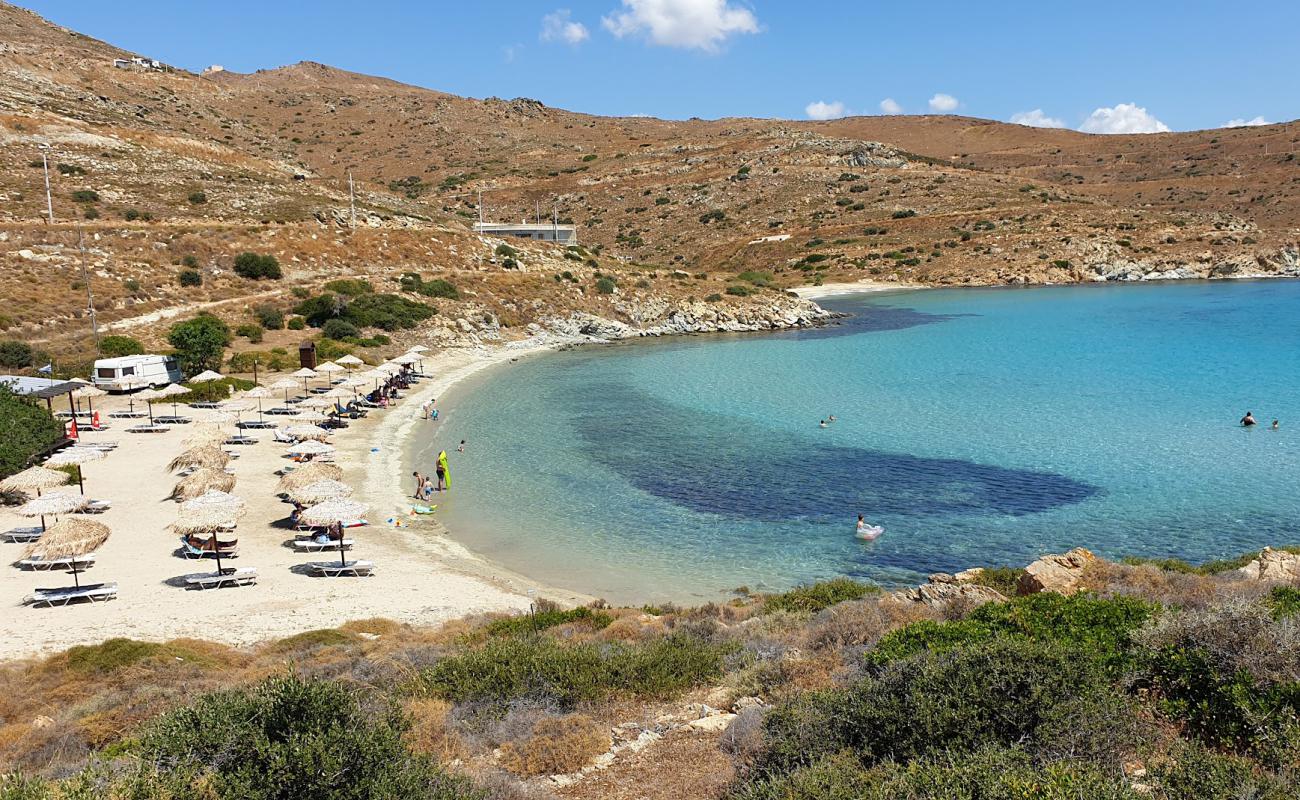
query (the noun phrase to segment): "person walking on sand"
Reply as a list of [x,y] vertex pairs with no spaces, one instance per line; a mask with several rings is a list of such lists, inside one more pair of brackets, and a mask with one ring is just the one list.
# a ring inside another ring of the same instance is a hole
[[1244,417],[1240,421],[1240,425],[1243,427],[1251,427],[1256,425],[1257,423],[1251,411],[1247,411]]
[[427,483],[427,479],[417,471],[412,473],[414,478],[416,479],[416,488],[413,496],[418,499],[425,496],[425,488]]

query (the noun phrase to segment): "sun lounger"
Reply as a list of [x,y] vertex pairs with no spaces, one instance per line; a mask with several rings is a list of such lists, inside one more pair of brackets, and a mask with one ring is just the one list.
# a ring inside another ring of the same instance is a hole
[[277,428],[273,433],[273,440],[278,443],[285,443],[289,444],[296,443],[296,440]]
[[275,416],[292,416],[300,413],[298,409],[294,409],[286,407],[275,407],[264,411],[264,414]]
[[[337,540],[331,540],[327,542],[318,542],[313,539],[300,539],[294,541],[293,548],[298,552],[321,552],[333,550],[338,551],[341,543]],[[353,539],[346,538],[342,540],[342,547],[344,550],[351,549],[355,543]]]
[[211,539],[204,539],[198,542],[187,537],[180,537],[182,555],[188,559],[195,559],[209,557],[215,558],[218,554],[223,558],[234,558],[238,556],[237,540],[224,541],[218,540],[216,550],[211,549]]
[[342,563],[333,561],[327,562],[309,562],[307,566],[313,575],[328,577],[339,577],[343,576],[358,577],[364,577],[373,575],[374,566],[373,562],[365,560],[356,560]]
[[118,448],[118,444],[117,440],[109,441],[102,440],[98,441],[92,441],[82,440],[72,446],[76,448],[106,450],[112,450]]
[[123,411],[115,411],[107,414],[108,417],[116,419],[136,419],[143,418],[147,416],[146,412],[142,411],[133,411],[125,410]]
[[82,600],[93,602],[114,599],[117,593],[117,583],[102,583],[85,585],[77,587],[41,588],[35,589],[32,594],[24,598],[23,603],[34,607],[45,606],[63,605]]
[[188,404],[189,408],[194,409],[212,410],[220,407],[219,403],[211,402],[192,402]]
[[43,533],[42,527],[37,526],[22,527],[9,530],[0,535],[0,539],[12,543],[28,543],[38,540]]
[[254,585],[257,580],[257,572],[255,567],[242,567],[240,568],[225,568],[218,572],[206,573],[198,573],[185,576],[185,583],[189,588],[202,589]]
[[255,437],[244,435],[235,435],[226,439],[224,443],[231,446],[242,445],[255,445],[259,440]]
[[20,569],[37,570],[47,570],[84,569],[94,565],[97,555],[92,553],[83,555],[60,558],[46,559],[38,557],[33,557],[20,560],[17,565]]
[[169,432],[170,428],[164,425],[139,425],[125,428],[127,433],[162,433]]
[[81,512],[86,513],[95,514],[102,513],[112,508],[112,501],[104,500],[91,500]]

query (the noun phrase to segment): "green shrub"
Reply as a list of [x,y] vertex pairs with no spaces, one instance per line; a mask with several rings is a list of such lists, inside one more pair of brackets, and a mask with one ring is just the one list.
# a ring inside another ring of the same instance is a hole
[[338,294],[350,296],[357,296],[373,292],[373,286],[369,281],[362,279],[337,279],[325,283],[323,287],[324,290]]
[[253,307],[252,312],[257,321],[264,329],[271,330],[279,330],[284,328],[285,324],[285,319],[284,312],[276,306],[269,304],[260,304]]
[[588,154],[583,156],[582,161],[585,162],[592,162],[598,158],[598,154]]
[[250,252],[244,252],[235,257],[234,270],[237,275],[251,280],[270,279],[282,279],[282,270],[276,258],[271,255],[261,255]]
[[420,673],[413,686],[420,692],[458,702],[475,701],[503,705],[520,698],[552,701],[565,708],[618,695],[663,698],[716,679],[722,674],[723,658],[733,649],[684,634],[676,634],[646,644],[628,645],[620,643],[563,645],[546,636],[493,638],[481,646],[440,661]]
[[598,293],[603,294],[610,294],[614,293],[617,287],[617,283],[611,278],[607,276],[601,276],[596,280],[595,287]]
[[[434,279],[426,282],[418,273],[409,273],[403,273],[399,281],[400,286],[403,291],[418,293],[426,296],[456,300],[460,298],[459,292],[453,284],[443,279]],[[566,255],[570,254],[566,250]]]
[[33,357],[33,349],[27,343],[16,340],[5,340],[0,342],[0,367],[15,369],[22,369],[32,365]]
[[295,316],[288,319],[286,325],[289,330],[304,330],[306,326],[306,320],[300,316]]
[[64,424],[51,416],[47,410],[14,394],[7,384],[0,384],[0,478],[24,470],[33,455],[43,451],[64,436]]
[[87,206],[83,213],[83,217],[88,220],[94,220],[99,219],[101,215],[98,209],[92,206]]
[[1282,800],[1288,796],[1283,791],[1283,784],[1274,777],[1261,774],[1250,760],[1239,756],[1218,753],[1192,743],[1180,743],[1174,749],[1172,757],[1158,764],[1152,771],[1162,790],[1161,796],[1175,800],[1239,800],[1244,797],[1260,800]]
[[991,603],[981,606],[963,620],[941,623],[921,621],[887,634],[868,655],[869,664],[881,665],[928,651],[944,651],[1006,637],[1044,642],[1058,642],[1076,646],[1107,666],[1118,667],[1128,662],[1132,647],[1131,635],[1153,615],[1156,607],[1132,598],[1097,599],[1083,592],[1069,597],[1046,592],[1013,599],[1005,603]]
[[178,281],[181,286],[186,287],[194,287],[201,286],[203,282],[202,274],[199,271],[191,269],[187,269],[181,271],[178,275]]
[[329,360],[336,359],[351,353],[353,348],[349,345],[331,338],[322,336],[316,340],[316,350],[318,357]]
[[891,219],[902,219],[916,216],[915,210],[909,209],[905,209],[901,210],[897,210],[891,214]]
[[[195,383],[186,382],[182,385],[191,390],[190,394],[183,396],[184,402],[188,403],[203,402],[219,402],[230,398],[232,391],[247,391],[255,385],[250,381],[232,377],[225,377],[218,380]],[[252,364],[250,360],[247,371],[251,371]]]
[[869,770],[849,753],[834,755],[774,779],[742,785],[728,795],[730,800],[1139,800],[1144,797],[1123,780],[1086,764],[1063,762],[1038,764],[1024,751],[991,747],[967,756],[929,758],[906,763],[891,762]]
[[[933,756],[955,756],[989,747],[1020,747],[1047,755],[1069,748],[1086,753],[1117,770],[1121,759],[1139,744],[1133,705],[1112,690],[1098,662],[1076,648],[1054,643],[1000,638],[946,652],[926,652],[873,670],[868,676],[847,687],[798,697],[773,710],[765,720],[767,748],[756,764],[758,774],[786,773],[819,757],[850,750],[868,767],[890,759],[902,761]],[[1099,742],[1070,741],[1077,729],[1101,734]],[[1095,718],[1084,725],[1079,721],[1083,715]]]
[[228,326],[216,317],[206,314],[202,314],[190,320],[173,324],[168,335],[168,341],[175,350],[183,373],[188,376],[208,369],[215,369],[220,366],[222,355],[231,338]]
[[360,332],[358,328],[346,320],[335,318],[327,321],[322,328],[322,333],[329,338],[339,340],[360,336]]
[[518,250],[507,244],[501,243],[495,249],[495,255],[512,258],[517,258],[519,254]]
[[1274,586],[1267,597],[1266,602],[1271,614],[1276,621],[1300,615],[1300,589],[1289,586]]
[[489,635],[499,636],[538,632],[549,628],[580,621],[595,629],[603,629],[613,622],[613,616],[584,606],[568,610],[550,609],[529,614],[495,620],[487,626],[486,630]]
[[229,360],[228,369],[233,372],[242,373],[252,373],[255,363],[260,370],[280,371],[296,367],[297,363],[293,358],[286,354],[263,351],[247,351],[233,354]]
[[188,196],[188,200],[191,204],[198,205],[206,204],[207,200],[206,193],[203,191],[195,191]]
[[741,285],[730,285],[724,288],[725,293],[729,295],[742,297],[749,296],[752,292],[748,287]]
[[711,293],[704,298],[706,302],[714,303],[719,302],[723,300],[723,295],[719,293]]
[[141,218],[142,214],[138,209],[132,208],[128,208],[124,213],[124,219],[127,221],[135,221]]
[[307,323],[315,327],[320,327],[328,320],[342,315],[348,304],[346,299],[342,296],[330,293],[306,298],[293,309],[294,313],[304,318]]
[[973,579],[973,583],[991,588],[1008,597],[1016,596],[1019,579],[1024,573],[1024,569],[1005,566],[1000,567],[988,567],[981,569]]
[[741,272],[737,277],[740,280],[748,282],[756,286],[769,286],[773,280],[773,276],[770,272],[760,271],[751,271]]
[[719,222],[725,220],[726,216],[725,212],[719,209],[715,209],[700,215],[699,220],[702,224],[708,224],[715,221]]
[[466,781],[443,774],[431,761],[410,751],[403,739],[411,724],[395,706],[332,682],[305,680],[292,676],[271,679],[253,688],[205,695],[189,706],[164,715],[149,726],[140,737],[140,760],[159,772],[183,775],[196,791],[205,784],[211,788],[202,794],[224,799],[275,800],[306,797],[343,800],[370,798],[452,799],[472,797]]
[[246,323],[238,326],[235,330],[236,335],[245,337],[252,343],[259,343],[263,340],[264,334],[264,330],[261,326],[250,323]]
[[71,199],[76,202],[87,203],[92,203],[100,201],[100,197],[96,191],[92,190],[78,190],[71,193]]
[[102,338],[100,342],[100,352],[104,357],[111,358],[145,353],[147,352],[142,342],[132,337],[123,335],[109,335]]
[[366,294],[355,298],[344,308],[343,317],[358,327],[376,327],[389,332],[416,327],[421,322],[433,316],[437,312],[434,308],[424,303],[409,300],[398,295],[384,294]]
[[868,594],[880,592],[879,587],[845,578],[836,578],[830,580],[799,587],[784,593],[767,596],[764,600],[762,609],[763,613],[771,613],[779,611],[805,612],[816,612],[845,601],[860,599]]

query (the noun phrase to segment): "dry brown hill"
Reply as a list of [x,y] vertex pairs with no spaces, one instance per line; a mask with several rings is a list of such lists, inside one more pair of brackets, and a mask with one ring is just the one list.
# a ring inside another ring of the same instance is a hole
[[[56,337],[80,303],[75,222],[86,229],[100,317],[111,321],[269,289],[230,275],[229,260],[243,248],[276,253],[290,267],[289,284],[306,287],[326,276],[359,273],[388,278],[406,269],[471,275],[484,306],[498,311],[542,289],[537,281],[506,276],[488,244],[468,232],[481,189],[489,217],[512,220],[535,213],[574,221],[604,271],[634,270],[646,293],[704,297],[748,270],[772,272],[774,286],[864,278],[931,283],[1057,282],[1117,278],[1295,273],[1300,271],[1300,124],[1157,135],[1099,136],[951,116],[864,117],[825,122],[737,119],[676,121],[588,116],[524,100],[473,100],[307,62],[247,75],[115,68],[112,60],[132,55],[0,2],[0,251],[4,260],[0,293],[21,303],[4,313],[25,337]],[[56,226],[43,225],[45,199],[37,143],[51,143]],[[174,274],[184,260],[198,260],[211,277],[201,290],[180,291]],[[348,172],[356,178],[364,233],[347,231]],[[550,273],[563,262],[553,248],[538,247],[529,271]],[[674,269],[709,275],[702,283],[663,280]]]

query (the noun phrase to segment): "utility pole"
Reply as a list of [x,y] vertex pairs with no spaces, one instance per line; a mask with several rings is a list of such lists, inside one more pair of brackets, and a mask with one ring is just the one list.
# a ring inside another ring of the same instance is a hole
[[48,153],[51,147],[47,144],[41,144],[38,146],[41,151],[44,173],[44,179],[47,198],[47,208],[48,220],[50,225],[54,225],[54,217],[52,207],[52,197],[48,166]]
[[535,214],[536,224],[540,225],[540,201],[535,199]]
[[356,224],[355,192],[352,171],[349,169],[348,174],[350,198],[351,222],[351,228],[355,230]]
[[97,355],[101,355],[100,344],[100,339],[96,319],[96,313],[91,285],[88,272],[86,250],[84,244],[84,235],[82,227],[78,223],[78,244],[81,255],[81,269],[83,282],[86,288],[88,308],[88,314],[91,326]]
[[484,222],[483,210],[482,197],[482,192],[480,189],[478,192],[478,212],[480,227]]

